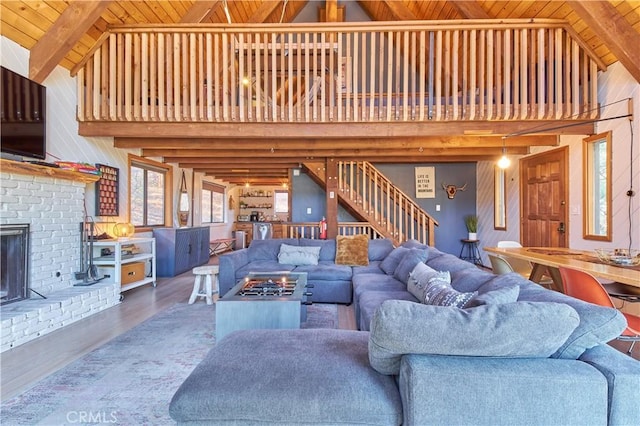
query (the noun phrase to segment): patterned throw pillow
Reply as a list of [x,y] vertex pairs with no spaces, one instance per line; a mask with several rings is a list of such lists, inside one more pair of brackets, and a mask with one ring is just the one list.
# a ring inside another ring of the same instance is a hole
[[430,305],[445,306],[454,306],[460,308],[465,308],[467,304],[478,292],[471,292],[461,293],[452,288],[450,284],[450,275],[448,271],[445,271],[433,276],[425,283],[423,303]]

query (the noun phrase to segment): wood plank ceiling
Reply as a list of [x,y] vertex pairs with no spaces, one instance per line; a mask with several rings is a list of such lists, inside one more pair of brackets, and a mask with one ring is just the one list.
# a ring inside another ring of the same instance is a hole
[[[309,2],[298,0],[169,0],[114,1],[24,0],[1,0],[0,5],[0,34],[30,50],[30,77],[42,82],[57,64],[70,70],[81,60],[110,25],[126,24],[189,23],[211,23],[292,22]],[[204,138],[165,138],[115,137],[115,146],[123,148],[141,148],[144,156],[161,157],[168,162],[178,162],[181,166],[208,173],[226,181],[240,184],[249,179],[255,184],[278,184],[286,182],[289,169],[311,158],[363,159],[376,162],[473,161],[496,158],[501,152],[500,138],[457,134],[439,136],[381,139],[350,137],[322,139],[304,137],[291,140],[264,137],[259,139],[235,138],[218,139]],[[373,21],[538,18],[565,19],[607,66],[619,60],[640,83],[640,1],[465,1],[371,0],[347,1],[327,0],[314,3],[326,10],[327,20],[338,20],[343,8],[360,7]],[[509,138],[509,153],[526,154],[532,138]],[[537,138],[536,145],[555,145],[558,139],[551,135]]]

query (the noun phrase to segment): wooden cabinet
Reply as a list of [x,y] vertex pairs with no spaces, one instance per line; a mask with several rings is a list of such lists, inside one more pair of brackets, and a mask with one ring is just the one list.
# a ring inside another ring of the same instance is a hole
[[153,234],[157,242],[157,254],[158,262],[157,275],[163,277],[171,277],[180,274],[209,261],[209,227],[192,227],[190,228],[161,228],[153,230]]
[[122,292],[148,283],[156,284],[156,242],[154,238],[128,238],[126,239],[96,241],[92,243],[93,249],[93,263],[98,267],[98,275],[105,278],[103,282],[114,282],[120,284]]

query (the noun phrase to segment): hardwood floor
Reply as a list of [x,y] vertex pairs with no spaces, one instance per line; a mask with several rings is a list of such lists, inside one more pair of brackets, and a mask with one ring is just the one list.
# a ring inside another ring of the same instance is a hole
[[[0,355],[1,396],[2,402],[34,386],[38,381],[60,369],[156,314],[168,308],[176,303],[187,302],[192,291],[194,275],[189,271],[172,278],[159,278],[156,288],[149,285],[136,288],[124,293],[124,301],[118,305],[48,334],[37,339],[5,352]],[[340,328],[355,329],[355,318],[352,306],[338,305],[338,323]],[[217,257],[213,256],[209,263],[217,264]]]
[[[172,278],[159,278],[155,288],[148,284],[125,292],[123,302],[116,306],[103,311],[15,348],[1,354],[1,397],[3,401],[24,391],[45,377],[102,345],[156,314],[179,302],[187,302],[193,287],[193,276],[190,271]],[[211,263],[217,263],[217,258],[213,257]]]

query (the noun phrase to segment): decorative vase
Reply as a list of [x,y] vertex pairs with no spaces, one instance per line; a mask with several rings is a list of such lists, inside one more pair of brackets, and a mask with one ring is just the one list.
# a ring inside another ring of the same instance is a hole
[[469,232],[468,235],[468,240],[477,240],[477,233],[473,232]]

